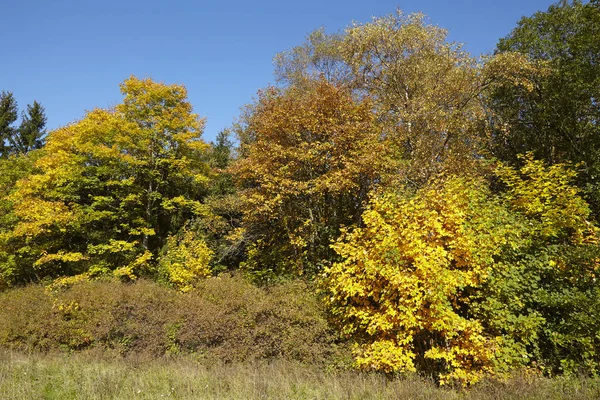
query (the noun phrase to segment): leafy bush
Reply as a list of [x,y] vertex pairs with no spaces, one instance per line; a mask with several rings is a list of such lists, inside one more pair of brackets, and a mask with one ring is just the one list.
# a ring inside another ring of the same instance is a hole
[[159,268],[166,277],[167,281],[183,292],[192,291],[194,282],[200,278],[204,278],[210,276],[211,272],[209,266],[210,261],[213,255],[213,251],[209,248],[203,239],[196,236],[196,234],[187,227],[184,227],[178,235],[168,237],[165,254],[160,259],[159,264]]
[[480,321],[471,318],[464,310],[469,301],[469,288],[478,287],[485,281],[501,249],[519,237],[519,231],[509,225],[510,215],[498,202],[491,201],[484,181],[457,178],[437,183],[412,195],[388,194],[374,200],[363,216],[365,227],[348,232],[334,247],[345,261],[333,265],[327,272],[326,286],[333,311],[339,318],[344,333],[351,335],[355,341],[356,364],[358,368],[401,373],[420,371],[437,374],[441,381],[456,380],[466,383],[477,382],[485,372],[490,372],[496,344],[495,339],[487,336]]
[[548,373],[598,373],[600,364],[599,318],[593,306],[600,303],[597,280],[600,274],[600,252],[598,228],[589,221],[589,207],[572,184],[574,173],[562,165],[547,166],[526,154],[519,170],[503,166],[496,167],[495,176],[504,187],[503,193],[493,193],[483,178],[441,177],[416,192],[389,192],[375,198],[363,216],[364,226],[348,232],[333,247],[345,259],[329,268],[323,283],[332,308],[343,329],[355,342],[356,366],[390,373],[419,371],[436,376],[443,383],[458,381],[465,385],[476,382],[487,374],[502,374],[524,367],[540,368]]
[[40,286],[30,286],[0,293],[0,321],[0,346],[11,349],[48,351],[55,350],[72,351],[90,349],[115,351],[121,354],[135,354],[150,358],[181,353],[194,353],[198,357],[219,360],[226,362],[277,358],[321,364],[332,364],[344,359],[346,346],[342,345],[328,324],[321,304],[302,282],[289,282],[268,288],[257,288],[240,277],[222,276],[199,281],[195,291],[183,293],[143,280],[129,284],[110,281],[79,282],[66,289],[50,290]]

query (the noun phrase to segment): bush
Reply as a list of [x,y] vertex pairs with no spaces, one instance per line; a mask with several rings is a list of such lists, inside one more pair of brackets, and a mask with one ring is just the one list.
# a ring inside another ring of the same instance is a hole
[[367,211],[362,216],[364,225],[345,232],[333,247],[343,259],[327,269],[322,283],[333,314],[338,318],[341,329],[356,342],[356,364],[359,368],[395,373],[418,372],[434,376],[442,383],[474,384],[486,375],[504,375],[523,368],[532,368],[551,375],[562,373],[599,375],[600,371],[600,319],[596,311],[600,301],[600,229],[591,222],[589,207],[572,182],[576,174],[566,166],[559,164],[547,167],[527,153],[519,170],[499,164],[492,177],[504,186],[502,193],[493,193],[487,179],[445,176],[434,179],[417,191],[389,191],[373,197]]
[[202,238],[197,237],[195,233],[185,227],[175,236],[170,236],[167,241],[166,250],[159,262],[159,269],[169,283],[183,292],[187,292],[193,290],[194,282],[201,278],[205,278],[211,275],[209,266],[213,253]]
[[302,282],[289,282],[268,288],[258,288],[239,277],[221,276],[200,281],[195,291],[184,293],[144,280],[129,284],[111,281],[80,282],[66,289],[51,291],[41,286],[31,286],[0,293],[0,321],[0,347],[29,351],[74,351],[91,349],[128,354],[151,358],[182,353],[195,353],[198,357],[225,361],[252,361],[262,359],[285,359],[308,363],[331,364],[346,358],[346,348],[328,324],[321,303]]

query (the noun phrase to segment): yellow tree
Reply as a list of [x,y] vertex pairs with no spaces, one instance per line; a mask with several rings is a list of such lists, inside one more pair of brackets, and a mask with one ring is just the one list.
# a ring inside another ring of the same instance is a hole
[[439,178],[413,193],[390,191],[374,197],[363,217],[364,226],[347,232],[333,247],[343,259],[326,270],[323,283],[331,308],[345,332],[356,341],[356,364],[361,368],[395,372],[419,371],[437,374],[442,383],[457,381],[465,385],[478,381],[484,374],[509,372],[516,367],[537,365],[574,370],[576,360],[591,372],[598,371],[597,313],[585,309],[586,305],[600,303],[596,281],[600,274],[598,229],[589,220],[589,208],[572,182],[574,174],[563,165],[546,166],[529,155],[523,158],[523,167],[519,170],[500,165],[494,169],[495,180],[505,187],[501,194],[493,194],[484,178],[454,177]]
[[201,159],[207,144],[200,140],[203,122],[192,110],[184,87],[131,77],[122,83],[121,90],[125,97],[123,102],[111,110],[96,109],[88,113],[84,119],[49,133],[43,154],[35,163],[35,172],[19,181],[10,197],[18,221],[12,230],[2,235],[2,248],[18,257],[11,281],[16,282],[55,276],[114,271],[117,275],[133,277],[146,269],[169,235],[175,233],[189,217],[203,212],[202,197],[207,176],[207,167]]
[[437,180],[413,195],[390,193],[375,198],[363,216],[365,226],[348,232],[333,247],[344,259],[327,270],[324,282],[333,312],[340,320],[344,332],[356,340],[356,363],[360,368],[394,372],[424,371],[440,373],[442,381],[457,380],[467,383],[475,382],[480,376],[491,368],[495,344],[493,338],[486,337],[480,322],[467,317],[460,311],[468,301],[468,288],[480,286],[486,279],[497,255],[503,247],[518,238],[519,232],[511,227],[508,211],[491,198],[484,180],[470,178],[453,178],[446,180]]
[[481,157],[488,134],[489,114],[481,100],[484,93],[502,82],[531,89],[530,76],[536,72],[523,56],[508,53],[481,60],[474,59],[458,45],[447,41],[447,31],[428,23],[422,14],[405,15],[399,10],[396,14],[374,19],[370,23],[350,25],[342,34],[327,35],[321,30],[312,33],[305,44],[278,55],[275,60],[278,76],[281,81],[299,86],[316,77],[323,77],[336,84],[351,89],[356,96],[369,95],[373,100],[374,110],[384,126],[387,146],[395,152],[396,158],[406,160],[395,176],[396,181],[422,184],[429,177],[443,170],[457,172],[477,166],[473,161]]
[[12,155],[5,159],[0,159],[0,290],[4,289],[15,272],[17,256],[1,245],[1,239],[3,235],[11,231],[14,227],[18,220],[14,212],[14,208],[12,203],[9,199],[9,195],[14,191],[16,182],[32,173],[35,161],[40,157],[41,152],[38,150],[23,154]]

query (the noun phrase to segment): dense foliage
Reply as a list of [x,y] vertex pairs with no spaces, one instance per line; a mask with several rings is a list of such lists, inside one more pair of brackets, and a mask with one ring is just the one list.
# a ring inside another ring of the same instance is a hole
[[[315,30],[304,44],[276,56],[276,72],[282,85],[261,90],[234,127],[238,149],[225,129],[210,145],[201,140],[203,121],[193,112],[184,87],[130,77],[120,86],[125,100],[112,109],[92,109],[83,119],[44,135],[43,107],[34,102],[16,129],[17,109],[12,93],[2,92],[0,104],[0,289],[14,288],[0,294],[0,316],[9,323],[0,329],[0,346],[42,348],[152,348],[151,352],[205,351],[227,360],[283,356],[302,360],[335,351],[334,326],[354,345],[354,366],[390,374],[423,373],[443,384],[471,385],[486,376],[503,377],[522,369],[549,374],[600,374],[600,289],[598,281],[600,271],[598,105],[599,3],[561,2],[520,22],[517,28],[498,44],[496,55],[476,59],[447,40],[446,32],[419,15],[394,14],[332,34]],[[319,300],[326,305],[333,325],[312,314]],[[114,280],[135,281],[144,276],[171,288],[149,283],[120,287]],[[262,289],[221,273],[238,269]],[[270,287],[277,281],[301,277],[305,283]],[[32,304],[23,320],[16,317],[25,301]],[[17,287],[32,282],[44,282],[48,289]],[[272,304],[261,303],[260,296],[275,296]],[[320,339],[326,346],[312,353]]]
[[600,96],[600,40],[600,5],[598,1],[583,2],[576,0],[571,2],[563,0],[550,7],[547,12],[540,12],[520,20],[517,27],[505,38],[498,43],[497,52],[515,51],[525,55],[544,69],[544,73],[532,77],[535,90],[524,90],[520,87],[508,86],[499,87],[491,99],[490,105],[500,118],[496,120],[496,133],[492,144],[493,152],[499,157],[513,163],[518,162],[518,155],[529,151],[551,163],[570,162],[581,163],[578,185],[586,191],[586,197],[591,203],[598,219],[600,208],[600,127],[598,123],[600,116],[600,106],[597,101]]
[[[417,187],[441,171],[457,173],[476,168],[485,147],[481,142],[488,136],[487,113],[480,96],[500,83],[528,85],[527,73],[535,70],[524,58],[515,54],[503,54],[480,64],[457,46],[446,42],[446,31],[426,23],[422,15],[405,16],[399,12],[364,25],[352,25],[343,34],[329,36],[320,31],[313,33],[306,44],[279,55],[276,60],[280,79],[287,84],[281,89],[268,89],[250,109],[239,132],[243,156],[233,171],[247,188],[240,194],[250,205],[244,210],[246,234],[253,244],[249,252],[253,268],[315,273],[332,259],[328,244],[340,235],[340,226],[358,224],[369,193],[374,188],[402,185]],[[256,253],[261,262],[253,263]]]
[[[558,305],[580,301],[599,301],[593,287],[600,271],[597,228],[589,222],[589,207],[568,182],[572,175],[560,165],[548,168],[528,156],[521,171],[501,166],[494,172],[507,189],[499,194],[493,194],[488,183],[480,178],[455,177],[435,179],[415,193],[389,192],[376,197],[363,215],[365,226],[348,232],[334,247],[344,260],[327,269],[324,284],[334,313],[340,321],[344,332],[356,339],[357,365],[369,369],[404,372],[418,369],[440,373],[441,381],[456,380],[466,383],[476,381],[486,372],[501,372],[536,362],[551,370],[575,366],[595,369],[597,343],[587,341],[595,336],[594,327],[600,321],[590,313],[587,322],[595,321],[591,327],[572,320],[578,329],[568,332],[553,322],[570,319],[567,309],[560,309]],[[538,344],[541,339],[562,355],[561,364],[546,357]]]
[[232,168],[242,187],[245,235],[253,243],[246,263],[248,268],[266,273],[314,273],[324,261],[331,257],[330,242],[337,237],[340,225],[359,223],[363,203],[386,167],[385,148],[380,138],[381,133],[371,110],[373,106],[369,99],[354,101],[348,92],[324,81],[316,81],[302,88],[293,87],[279,91],[273,88],[262,94],[242,135],[245,156]]
[[208,168],[202,160],[202,153],[208,146],[200,140],[202,122],[192,111],[183,87],[130,78],[120,86],[126,99],[113,110],[97,109],[89,112],[83,120],[51,132],[41,155],[34,163],[34,172],[18,181],[6,199],[12,204],[16,220],[0,237],[4,255],[0,261],[0,283],[9,284],[65,275],[114,273],[119,276],[130,279],[149,270],[151,261],[166,242],[169,235],[176,233],[187,220],[204,212],[201,201],[204,194]]

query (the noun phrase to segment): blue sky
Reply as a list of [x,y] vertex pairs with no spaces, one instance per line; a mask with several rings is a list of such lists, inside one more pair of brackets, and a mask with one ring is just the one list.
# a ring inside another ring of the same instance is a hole
[[408,13],[420,11],[426,14],[432,23],[449,30],[449,40],[465,43],[465,49],[476,55],[492,52],[499,38],[509,34],[520,18],[548,8],[555,1],[549,0],[417,0],[341,1],[313,0],[286,2],[265,0],[245,1],[138,0],[102,1],[75,0],[4,0],[2,6],[3,33],[3,56],[0,65],[0,90],[13,91],[21,110],[35,99],[45,107],[50,129],[81,119],[87,110],[97,107],[109,107],[121,102],[118,84],[132,74],[170,83],[185,84],[196,113],[208,118],[204,138],[210,142],[220,130],[231,125],[243,105],[252,101],[258,89],[274,83],[272,59],[276,53],[300,44],[309,32],[322,26],[329,32],[339,31],[353,22],[367,22],[373,17],[393,13],[397,7]]

